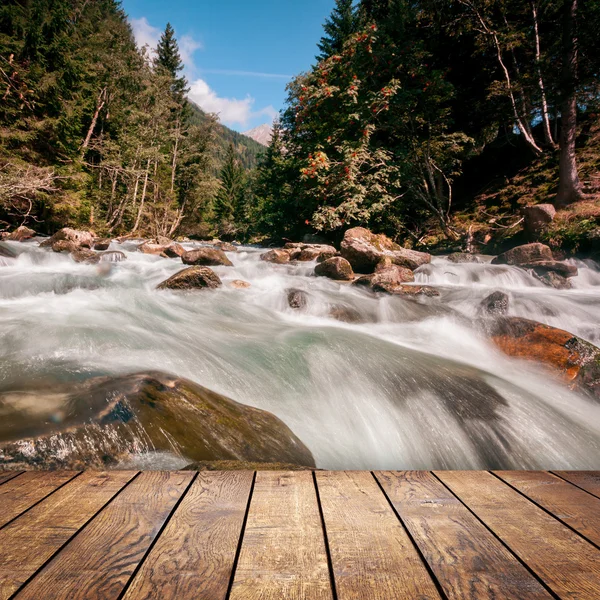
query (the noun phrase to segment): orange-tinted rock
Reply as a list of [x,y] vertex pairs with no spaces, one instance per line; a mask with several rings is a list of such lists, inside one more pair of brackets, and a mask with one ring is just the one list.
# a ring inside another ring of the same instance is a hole
[[15,230],[4,238],[9,241],[24,241],[30,239],[36,235],[35,231],[25,226],[20,226]]
[[493,342],[505,353],[511,356],[540,362],[550,367],[574,387],[591,393],[600,398],[600,349],[588,342],[566,331],[533,321],[516,317],[503,317],[485,324]]
[[237,289],[246,289],[251,287],[250,283],[243,280],[232,280],[229,285]]
[[157,286],[157,289],[187,290],[207,288],[214,289],[220,287],[222,283],[219,277],[209,267],[197,266],[192,266],[180,271]]

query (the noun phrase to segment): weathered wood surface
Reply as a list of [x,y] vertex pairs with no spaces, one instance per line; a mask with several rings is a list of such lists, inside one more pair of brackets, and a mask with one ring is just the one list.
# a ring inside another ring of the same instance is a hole
[[0,528],[16,517],[40,501],[77,475],[77,472],[62,471],[64,472],[28,472],[8,481],[0,487]]
[[265,471],[257,473],[254,489],[231,594],[231,599],[300,600],[307,598],[318,600],[333,600],[322,526],[312,474],[307,471],[283,473]]
[[242,471],[229,473],[210,472],[200,473],[135,577],[124,598],[128,600],[175,598],[182,600],[209,598],[213,600],[224,600],[226,597],[248,503],[253,477],[253,472]]
[[510,550],[529,566],[551,590],[561,598],[598,599],[600,591],[600,551],[583,538],[535,505],[490,473],[482,472],[453,472],[445,471],[435,473]]
[[548,592],[504,546],[432,473],[411,471],[407,472],[377,472],[376,477],[418,546],[449,599],[469,599],[478,600],[503,598],[536,599],[552,598]]
[[392,598],[439,599],[571,599],[596,600],[600,598],[600,472],[437,472],[409,471],[360,472],[116,472],[0,473],[0,599],[171,600],[203,599],[218,600],[288,599],[295,600],[388,600]]
[[556,475],[585,490],[589,493],[598,497],[600,497],[600,472],[584,471],[555,471]]
[[366,600],[378,598],[403,598],[440,599],[439,594],[434,583],[405,530],[397,518],[370,472],[317,472],[316,476],[326,529],[337,593],[340,599]]

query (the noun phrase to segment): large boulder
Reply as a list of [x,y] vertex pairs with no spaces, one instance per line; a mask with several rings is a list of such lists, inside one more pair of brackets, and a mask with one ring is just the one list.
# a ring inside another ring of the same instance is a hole
[[551,204],[538,204],[523,208],[524,222],[526,230],[530,233],[535,234],[541,231],[550,223],[554,220],[556,213],[555,207]]
[[333,257],[317,264],[314,271],[315,275],[327,277],[331,279],[345,281],[351,281],[354,277],[354,273],[351,264],[345,259],[341,257]]
[[69,240],[61,239],[63,240],[58,240],[53,242],[51,247],[54,252],[59,253],[66,252],[73,253],[80,249],[80,246],[76,242]]
[[205,288],[214,289],[220,287],[222,283],[219,277],[209,267],[193,266],[180,271],[158,285],[156,289],[183,290],[201,289]]
[[21,226],[3,238],[6,240],[11,241],[19,241],[21,242],[32,238],[36,235],[35,231],[25,226]]
[[574,388],[588,393],[600,399],[600,349],[588,342],[566,331],[533,321],[517,317],[501,317],[484,323],[485,328],[495,345],[508,355],[543,363],[561,376]]
[[95,236],[92,232],[76,230],[71,228],[63,228],[49,238],[43,241],[40,245],[40,247],[51,247],[54,249],[55,242],[63,241],[70,242],[73,248],[86,248],[90,249],[94,246]]
[[286,250],[277,249],[273,249],[261,254],[260,256],[260,260],[277,264],[284,264],[290,262],[290,252]]
[[217,461],[278,462],[311,467],[316,466],[312,454],[285,424],[271,413],[239,403],[188,380],[158,372],[146,372],[129,375],[95,377],[82,383],[27,384],[24,388],[0,392],[0,465],[16,467],[28,466],[70,469],[109,467],[149,450],[167,452],[177,455],[189,462]]
[[539,243],[533,243],[519,246],[518,246],[499,255],[492,260],[492,264],[503,264],[517,266],[527,265],[541,261],[554,261],[551,249],[546,245]]
[[367,229],[360,227],[346,230],[341,246],[341,255],[350,262],[354,270],[360,273],[372,273],[383,258],[387,256],[397,265],[406,267],[413,270],[431,261],[431,255],[403,248],[382,234],[374,234]]
[[207,266],[233,266],[233,264],[222,250],[215,248],[202,247],[185,252],[181,257],[184,264],[190,265]]

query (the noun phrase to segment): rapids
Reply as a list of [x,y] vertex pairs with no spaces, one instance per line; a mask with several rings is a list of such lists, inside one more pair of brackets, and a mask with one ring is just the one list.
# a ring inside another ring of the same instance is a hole
[[[182,268],[181,259],[165,259],[135,251],[139,242],[111,243],[110,250],[125,252],[128,260],[94,265],[76,264],[69,256],[38,248],[39,239],[24,243],[7,242],[3,245],[18,254],[17,258],[0,257],[0,391],[22,389],[24,385],[43,386],[47,382],[79,382],[92,376],[158,370],[189,379],[236,400],[275,413],[310,448],[319,468],[341,469],[522,468],[559,469],[597,468],[600,463],[600,403],[570,390],[540,366],[505,356],[474,327],[482,298],[499,289],[510,295],[509,314],[560,327],[600,346],[600,266],[590,261],[572,261],[580,269],[571,291],[552,290],[519,268],[482,263],[454,264],[440,257],[416,271],[416,283],[434,285],[442,297],[413,300],[390,296],[376,296],[354,286],[312,276],[314,263],[275,265],[259,261],[260,250],[246,247],[228,255],[235,267],[214,267],[223,282],[223,288],[187,293],[156,291],[156,285]],[[182,466],[186,460],[142,454],[136,464],[146,467]],[[289,308],[286,295],[290,287],[307,291],[309,302],[301,312]],[[329,317],[332,308],[352,308],[361,315],[361,323],[344,323]],[[249,289],[235,289],[228,284],[238,278],[252,283]]]

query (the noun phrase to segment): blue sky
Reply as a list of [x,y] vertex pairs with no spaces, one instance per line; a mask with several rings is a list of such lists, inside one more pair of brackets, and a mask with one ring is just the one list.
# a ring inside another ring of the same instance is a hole
[[241,132],[264,123],[270,123],[275,115],[282,107],[286,96],[285,87],[291,76],[308,69],[313,63],[317,49],[316,45],[322,34],[322,25],[333,8],[334,0],[123,0],[123,7],[129,16],[138,44],[154,45],[166,23],[171,22],[176,32],[191,89],[190,97],[209,112],[218,112],[223,123]]

